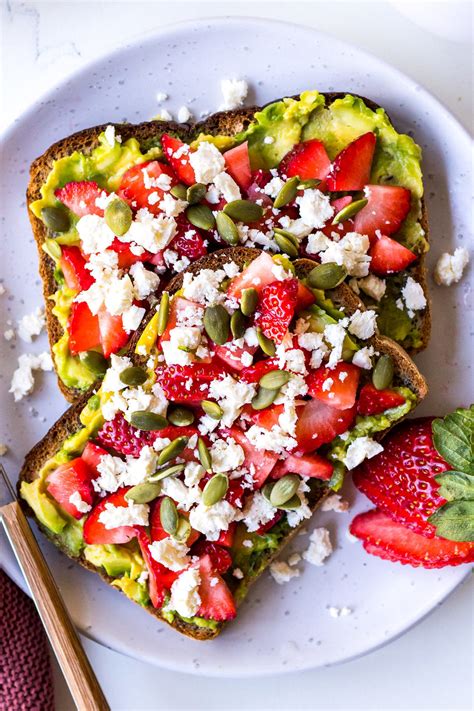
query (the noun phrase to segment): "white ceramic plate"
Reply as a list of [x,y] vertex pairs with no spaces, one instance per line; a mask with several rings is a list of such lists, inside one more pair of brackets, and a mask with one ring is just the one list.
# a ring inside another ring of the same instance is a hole
[[[169,108],[174,111],[187,103],[197,116],[203,110],[216,110],[220,102],[219,79],[226,77],[245,77],[252,87],[248,102],[262,103],[309,88],[353,91],[373,99],[386,108],[401,131],[412,132],[423,147],[427,197],[434,243],[430,262],[455,244],[468,244],[470,140],[453,117],[432,97],[406,77],[371,56],[340,41],[294,25],[246,19],[219,19],[175,26],[122,49],[86,67],[31,108],[10,128],[2,144],[1,200],[2,278],[8,292],[0,300],[3,332],[6,318],[18,318],[42,302],[35,250],[27,218],[24,199],[29,163],[55,140],[82,128],[110,121],[143,121],[157,113],[155,95],[159,90],[170,94]],[[44,540],[40,541],[77,626],[87,635],[109,647],[170,669],[211,675],[250,676],[302,669],[340,662],[369,651],[402,633],[438,605],[468,573],[466,567],[427,572],[390,564],[364,554],[359,543],[351,543],[344,532],[354,513],[370,507],[367,501],[348,486],[347,494],[353,504],[350,514],[318,514],[312,524],[329,526],[336,549],[325,567],[306,566],[301,577],[280,588],[266,573],[253,589],[237,620],[214,642],[203,644],[184,638],[151,617],[89,573],[69,561]],[[432,288],[435,318],[431,346],[417,361],[429,380],[432,391],[419,413],[443,413],[474,398],[469,397],[469,324],[470,293],[467,277],[459,287],[447,290]],[[10,445],[7,467],[13,478],[27,452],[66,407],[51,374],[43,375],[33,397],[15,405],[7,391],[18,353],[46,349],[45,337],[28,347],[23,342],[12,346],[0,338],[2,418],[0,440]],[[21,576],[3,538],[2,561],[10,575],[21,584]],[[352,615],[334,620],[328,613],[328,606],[349,606]],[[304,537],[298,537],[292,548],[299,551],[307,545]]]

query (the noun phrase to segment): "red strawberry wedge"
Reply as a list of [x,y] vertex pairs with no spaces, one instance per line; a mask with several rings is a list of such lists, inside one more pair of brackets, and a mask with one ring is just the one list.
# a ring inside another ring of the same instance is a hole
[[392,408],[397,407],[405,403],[405,397],[396,391],[388,389],[378,390],[370,383],[368,383],[361,388],[357,404],[357,413],[365,416],[378,414]]
[[204,555],[199,562],[199,568],[201,580],[199,589],[199,593],[201,600],[201,604],[197,614],[205,619],[210,619],[218,621],[224,621],[232,619],[236,616],[236,611],[235,602],[231,592],[222,578],[215,570],[210,555]]
[[424,418],[409,421],[398,427],[384,439],[384,451],[369,460],[365,460],[353,473],[354,484],[383,512],[390,516],[396,521],[420,534],[430,537],[435,536],[435,528],[427,519],[446,501],[437,494],[439,487],[434,477],[450,468],[434,447],[431,429],[433,418]]
[[207,398],[209,388],[211,383],[227,372],[223,365],[212,363],[195,363],[188,365],[170,365],[157,368],[157,379],[163,390],[167,399],[173,402],[179,402],[198,403]]
[[127,507],[128,503],[125,498],[125,494],[130,487],[124,487],[102,499],[91,511],[84,524],[84,541],[88,544],[120,544],[127,543],[136,536],[136,531],[134,527],[130,526],[123,526],[107,529],[103,523],[99,520],[101,513],[105,511],[108,503],[116,507]]
[[313,139],[298,144],[285,155],[280,164],[279,169],[280,173],[289,177],[297,176],[302,180],[315,179],[324,180],[330,168],[331,164],[324,146],[320,141]]
[[429,569],[460,565],[464,563],[474,562],[474,542],[457,542],[437,537],[428,538],[409,529],[397,522],[381,511],[376,509],[359,515],[352,521],[350,528],[351,534],[362,540],[364,549],[371,554],[386,560],[416,567],[423,567]]
[[55,191],[55,196],[75,214],[80,217],[90,214],[103,216],[104,211],[96,205],[96,200],[104,191],[93,181],[68,182],[64,187],[60,188]]
[[369,252],[371,258],[370,269],[374,273],[382,276],[399,272],[407,268],[411,263],[417,259],[417,255],[412,252],[398,242],[385,235],[381,235],[374,243]]
[[161,140],[163,151],[168,161],[172,167],[178,179],[187,185],[191,185],[196,182],[195,178],[194,171],[189,161],[189,156],[190,150],[189,146],[178,139],[164,133]]
[[297,301],[298,287],[298,281],[295,279],[288,279],[283,281],[275,281],[263,288],[258,308],[260,315],[256,320],[256,324],[261,330],[265,336],[271,339],[278,344],[282,342],[288,330],[288,328],[293,317]]
[[135,209],[145,208],[154,214],[158,214],[161,210],[159,204],[164,195],[164,191],[158,187],[158,179],[163,175],[168,176],[170,187],[174,186],[178,182],[171,167],[167,164],[156,161],[150,161],[133,166],[126,171],[122,177],[121,183],[118,191],[118,195]]
[[369,181],[371,168],[376,142],[375,133],[369,132],[359,137],[353,141],[337,155],[326,178],[326,185],[329,191],[349,191],[362,190]]
[[306,379],[308,387],[308,394],[337,409],[342,410],[354,407],[361,370],[356,366],[350,363],[339,362],[334,368],[321,367],[311,372]]
[[100,338],[99,323],[97,315],[93,315],[88,306],[85,302],[73,302],[71,306],[71,313],[68,321],[69,343],[69,349],[72,355],[76,355],[81,352],[94,349],[100,345]]
[[364,189],[365,197],[369,199],[367,205],[355,215],[354,229],[359,233],[367,235],[372,242],[375,238],[377,230],[386,235],[391,235],[399,230],[410,209],[411,203],[411,193],[409,189],[397,186],[366,185]]
[[333,472],[333,465],[326,459],[318,454],[306,455],[295,455],[289,454],[286,458],[278,462],[271,473],[271,479],[278,479],[289,473],[295,473],[305,477],[317,478],[323,480],[329,480]]
[[90,506],[93,502],[94,496],[94,492],[91,481],[94,476],[94,472],[89,467],[83,459],[79,457],[61,465],[47,476],[47,488],[48,492],[61,506],[68,513],[76,519],[82,518],[84,514],[70,500],[71,495],[78,493],[83,502]]
[[296,428],[296,435],[298,452],[304,453],[313,452],[324,444],[330,443],[337,435],[341,434],[351,427],[355,419],[355,407],[343,410],[339,410],[328,405],[316,399],[309,401],[299,412]]
[[252,176],[248,148],[248,142],[245,142],[227,151],[223,155],[226,165],[227,171],[231,176],[243,190],[247,190],[252,182]]
[[61,247],[61,253],[60,266],[64,276],[67,287],[78,292],[88,289],[94,281],[90,271],[86,267],[86,261],[78,246],[64,246]]

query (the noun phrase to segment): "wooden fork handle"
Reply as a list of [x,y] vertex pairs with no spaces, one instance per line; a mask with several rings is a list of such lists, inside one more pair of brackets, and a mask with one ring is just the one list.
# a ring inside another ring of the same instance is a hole
[[30,590],[43,624],[75,703],[80,711],[109,711],[109,706],[82,647],[58,589],[29,525],[18,502],[14,501],[2,507],[0,511],[5,529]]

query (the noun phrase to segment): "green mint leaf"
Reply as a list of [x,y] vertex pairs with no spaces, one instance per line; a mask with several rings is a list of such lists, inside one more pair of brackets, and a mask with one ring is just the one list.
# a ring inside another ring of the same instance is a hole
[[462,472],[453,471],[449,471],[444,473],[440,474],[435,477],[436,482],[440,484],[439,495],[449,501],[456,499],[474,500],[474,475],[466,474]]
[[453,501],[447,503],[439,509],[428,519],[436,528],[437,535],[450,540],[457,541],[474,541],[474,501]]
[[468,409],[459,409],[443,418],[434,420],[432,426],[434,446],[440,455],[456,470],[470,474],[474,474],[474,404]]

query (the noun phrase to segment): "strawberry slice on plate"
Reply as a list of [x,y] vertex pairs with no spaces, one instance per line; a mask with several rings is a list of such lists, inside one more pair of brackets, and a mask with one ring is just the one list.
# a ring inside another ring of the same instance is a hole
[[224,621],[232,619],[236,616],[236,608],[233,596],[225,582],[214,568],[210,555],[206,554],[199,561],[199,569],[201,581],[199,588],[199,593],[201,600],[201,604],[199,609],[197,615],[206,619],[212,619],[218,621]]
[[283,158],[279,166],[279,170],[280,174],[290,177],[297,176],[302,180],[317,179],[323,181],[326,177],[331,166],[331,164],[324,145],[316,139],[312,139],[295,145]]
[[252,182],[252,176],[248,148],[248,142],[245,142],[225,152],[223,156],[226,163],[226,170],[240,187],[242,189],[246,191]]
[[362,388],[359,394],[357,405],[357,413],[364,416],[379,414],[391,408],[397,407],[405,403],[405,397],[399,393],[391,389],[377,390],[371,383],[367,383]]
[[364,193],[368,201],[367,205],[358,212],[354,219],[354,228],[356,232],[367,235],[372,243],[376,236],[377,231],[386,235],[391,235],[398,231],[408,214],[411,204],[411,193],[409,189],[398,186],[374,185],[365,185]]
[[65,279],[66,285],[71,289],[77,292],[88,289],[94,281],[90,271],[86,267],[87,263],[78,246],[70,246],[62,245],[61,250],[60,267]]
[[298,444],[298,452],[305,453],[313,452],[324,444],[330,443],[337,435],[341,434],[351,427],[356,417],[355,407],[343,410],[339,410],[324,403],[316,398],[306,403],[299,411],[296,429],[296,437]]
[[178,179],[186,185],[193,185],[196,181],[194,171],[189,161],[189,155],[191,151],[190,147],[178,139],[167,134],[163,134],[161,140],[163,151],[169,163],[173,169]]
[[351,534],[362,540],[364,549],[369,553],[383,559],[413,566],[431,569],[458,565],[474,561],[474,543],[453,541],[435,536],[429,538],[405,527],[381,511],[377,509],[357,515],[352,522],[350,528]]
[[333,368],[321,367],[316,370],[311,371],[306,380],[308,387],[308,394],[312,397],[316,398],[329,405],[340,410],[348,409],[353,407],[355,403],[360,376],[360,369],[356,366],[349,363],[340,362]]
[[92,505],[95,497],[94,490],[91,482],[95,475],[93,471],[80,456],[57,467],[54,471],[49,474],[47,478],[47,491],[60,505],[65,511],[78,520],[83,517],[84,513],[79,511],[75,505],[69,501],[71,496],[77,492],[86,504]]
[[399,272],[407,268],[411,263],[417,259],[417,255],[393,239],[385,235],[380,235],[369,250],[369,256],[371,257],[370,270],[375,273],[382,276]]
[[146,208],[150,213],[157,214],[161,211],[159,204],[164,195],[164,191],[158,186],[157,182],[160,176],[168,176],[170,186],[173,187],[178,182],[172,168],[168,165],[159,161],[149,161],[131,167],[123,174],[117,194],[124,200],[134,209]]
[[270,284],[275,281],[275,276],[273,270],[275,263],[270,255],[266,252],[263,252],[255,259],[243,270],[241,274],[232,279],[227,292],[228,296],[240,299],[242,295],[242,291],[247,288],[254,288],[260,293],[265,286]]
[[98,320],[100,336],[100,340],[104,356],[107,358],[113,353],[117,352],[129,341],[129,336],[124,329],[121,315],[112,315],[104,308],[99,311],[98,316]]
[[68,322],[69,344],[69,349],[72,355],[76,355],[81,352],[94,349],[101,345],[101,338],[99,328],[99,320],[97,315],[93,315],[88,306],[85,302],[73,302],[71,306],[71,312]]
[[362,190],[369,181],[371,168],[376,142],[376,137],[374,133],[369,132],[360,136],[352,142],[337,155],[332,164],[326,179],[326,185],[328,190],[333,191],[351,191]]
[[264,335],[278,344],[282,342],[287,332],[291,321],[294,315],[297,301],[298,289],[298,279],[287,279],[283,281],[275,281],[264,287],[261,292],[260,299],[258,307],[259,315],[255,320],[256,325],[260,328]]
[[223,366],[217,363],[195,363],[188,365],[170,365],[157,368],[157,380],[161,386],[167,399],[173,402],[188,403],[198,403],[207,398],[210,385],[213,381],[217,380],[228,371]]
[[107,529],[103,523],[99,521],[100,514],[106,510],[106,505],[109,503],[116,507],[128,507],[128,502],[125,498],[126,493],[130,487],[123,487],[117,491],[104,497],[92,510],[85,521],[83,530],[84,536],[84,541],[88,544],[120,544],[127,543],[136,536],[136,529],[132,526],[122,526],[115,528]]
[[96,205],[96,199],[107,192],[101,189],[95,181],[80,181],[78,182],[71,182],[55,190],[55,194],[56,198],[70,209],[75,214],[79,217],[91,214],[102,216],[104,215],[104,210]]
[[278,479],[289,473],[295,473],[301,476],[327,480],[331,478],[333,471],[333,465],[325,458],[316,454],[298,455],[288,454],[285,459],[278,462],[271,473],[271,479]]
[[244,451],[245,458],[244,462],[244,466],[251,471],[255,489],[261,488],[265,482],[276,463],[278,459],[278,455],[272,452],[264,450],[256,450],[247,438],[242,430],[238,427],[234,426],[225,432],[237,442],[241,446]]

